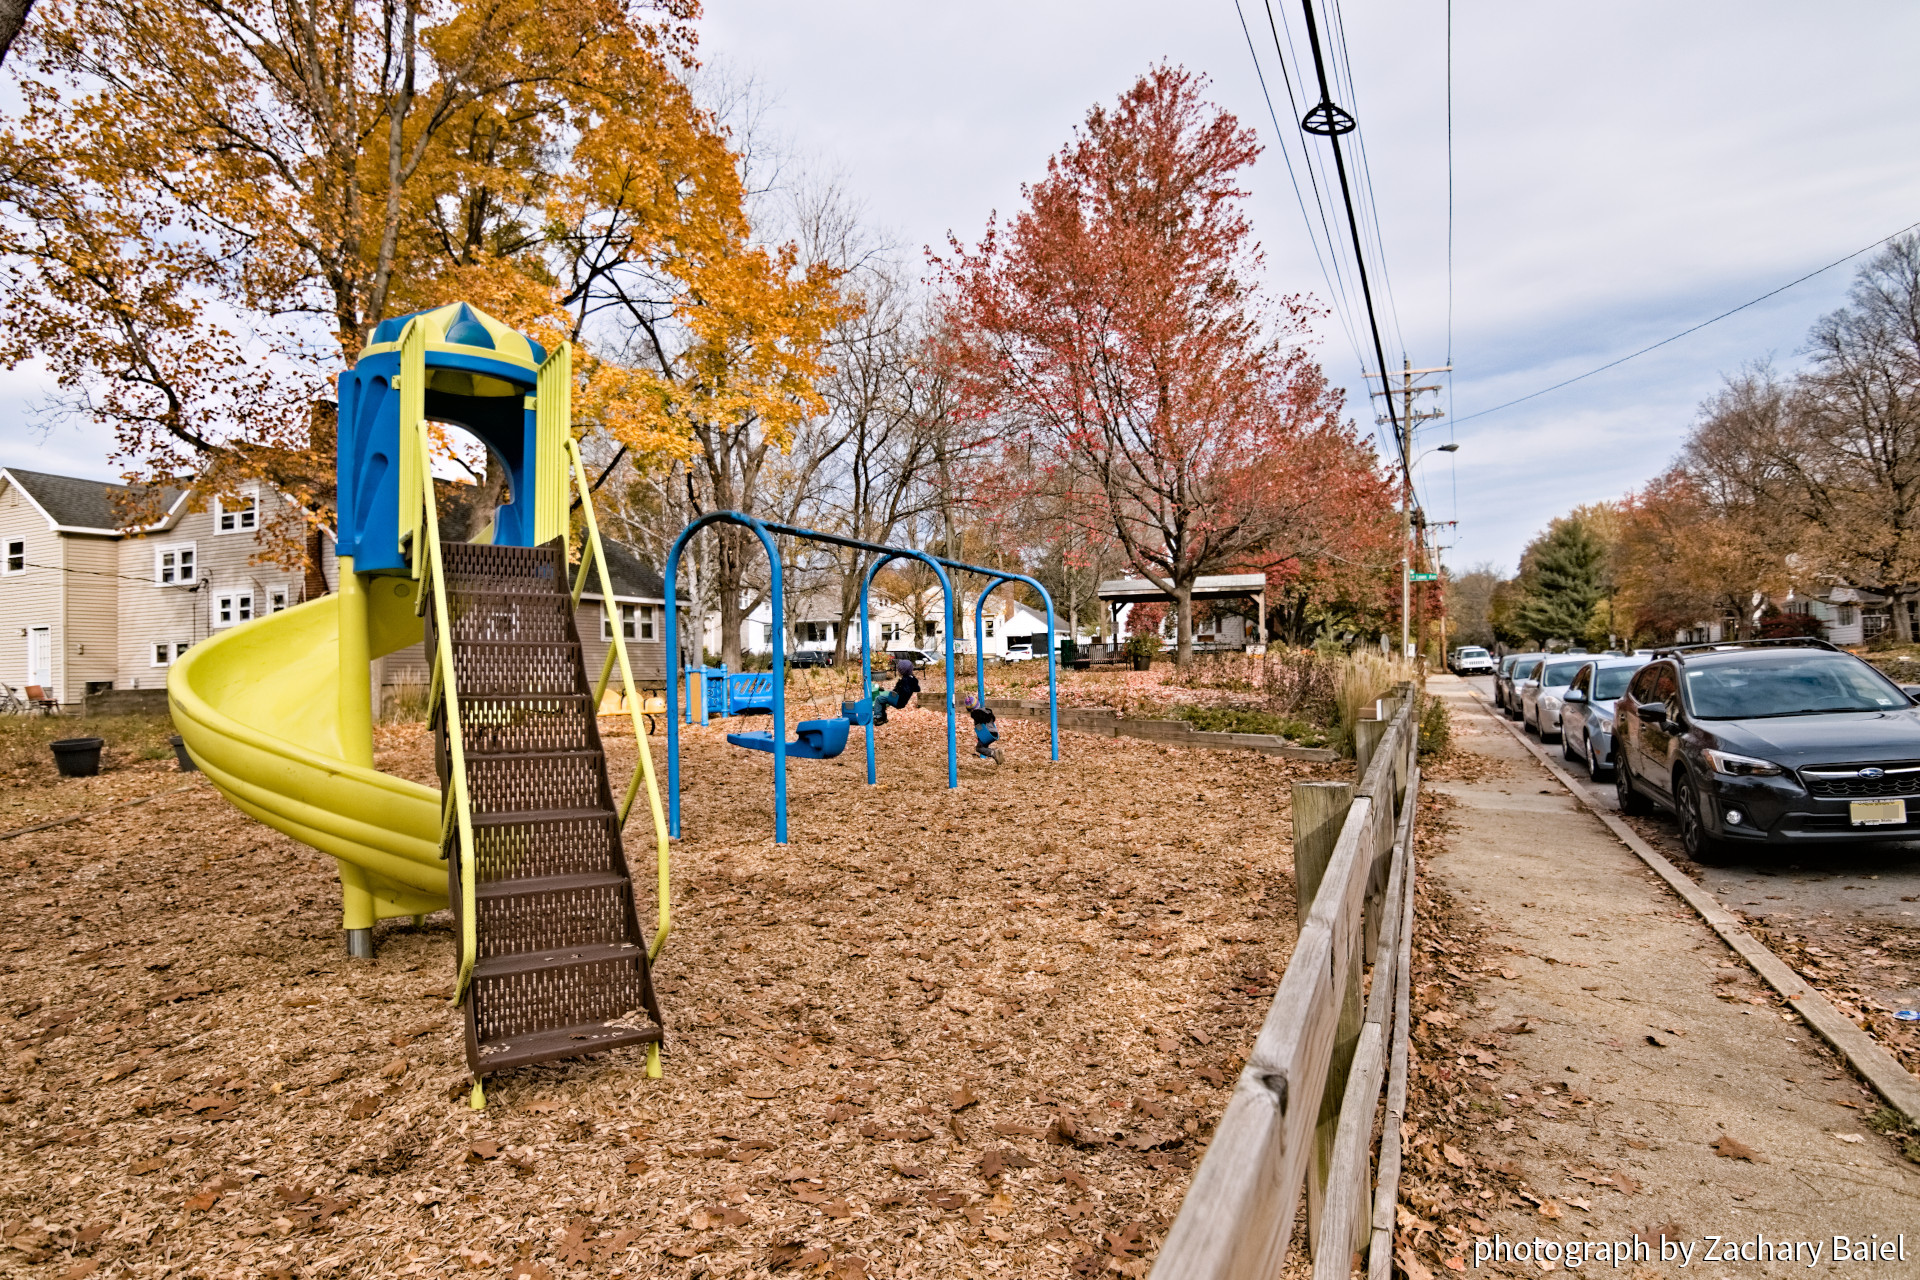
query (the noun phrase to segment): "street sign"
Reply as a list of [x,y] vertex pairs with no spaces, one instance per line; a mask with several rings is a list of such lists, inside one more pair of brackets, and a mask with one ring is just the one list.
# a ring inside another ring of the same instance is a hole
[[1413,582],[1428,582],[1437,581],[1439,575],[1437,573],[1425,572],[1414,572],[1409,575],[1409,580]]

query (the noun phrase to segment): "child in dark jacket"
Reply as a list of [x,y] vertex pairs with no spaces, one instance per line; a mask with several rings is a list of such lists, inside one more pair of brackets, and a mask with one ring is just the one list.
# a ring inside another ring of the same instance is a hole
[[915,674],[911,659],[901,658],[895,664],[899,678],[892,690],[876,693],[873,697],[873,724],[880,725],[887,723],[887,711],[889,707],[904,709],[908,702],[922,690]]
[[995,745],[999,737],[994,712],[982,703],[977,706],[974,695],[966,695],[964,706],[975,727],[976,744],[976,754],[979,758],[991,759],[997,764],[1004,763],[1003,752]]

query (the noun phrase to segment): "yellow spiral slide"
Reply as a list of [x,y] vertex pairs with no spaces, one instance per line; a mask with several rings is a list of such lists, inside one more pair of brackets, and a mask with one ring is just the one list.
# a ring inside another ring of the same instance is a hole
[[169,671],[168,691],[173,720],[193,760],[219,790],[247,815],[338,860],[343,893],[343,927],[356,954],[371,954],[371,929],[376,919],[424,914],[448,906],[448,876],[441,855],[441,792],[372,768],[370,676],[343,682],[342,671],[369,673],[368,660],[421,641],[424,626],[415,609],[420,583],[403,577],[356,577],[349,558],[340,561],[340,591],[235,627],[194,645]]

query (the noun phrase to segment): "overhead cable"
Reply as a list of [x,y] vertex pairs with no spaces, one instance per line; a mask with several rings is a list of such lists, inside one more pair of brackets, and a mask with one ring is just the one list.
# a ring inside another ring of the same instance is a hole
[[1761,295],[1666,338],[1583,373],[1507,402],[1466,415],[1455,422],[1462,422],[1489,415],[1548,394],[1616,367],[1681,339],[1754,306],[1886,244],[1920,227],[1917,222]]

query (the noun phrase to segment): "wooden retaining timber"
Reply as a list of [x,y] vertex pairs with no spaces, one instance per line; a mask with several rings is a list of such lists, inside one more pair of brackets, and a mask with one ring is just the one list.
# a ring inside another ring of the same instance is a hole
[[[1359,736],[1364,749],[1362,780],[1348,799],[1343,788],[1308,783],[1296,788],[1296,869],[1305,923],[1251,1053],[1152,1271],[1157,1280],[1271,1280],[1283,1267],[1304,1187],[1315,1280],[1346,1280],[1362,1252],[1371,1278],[1389,1277],[1400,1159],[1399,1118],[1405,1108],[1413,886],[1412,829],[1418,793],[1416,691],[1403,686],[1381,705],[1379,727]],[[1372,1149],[1383,1082],[1388,1088],[1377,1179],[1372,1176]],[[1362,1006],[1362,967],[1372,957],[1372,991]]]
[[[1064,730],[1110,737],[1128,737],[1188,748],[1250,750],[1264,754],[1312,762],[1332,762],[1339,757],[1331,749],[1300,747],[1277,735],[1196,731],[1188,721],[1127,718],[1103,708],[1060,708],[1059,727]],[[1048,714],[1046,702],[991,698],[986,703],[1000,717],[1046,722]],[[945,690],[923,690],[920,704],[934,710],[945,710]]]

